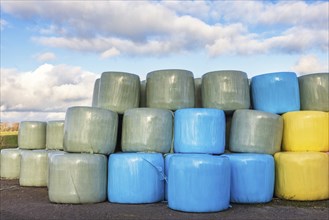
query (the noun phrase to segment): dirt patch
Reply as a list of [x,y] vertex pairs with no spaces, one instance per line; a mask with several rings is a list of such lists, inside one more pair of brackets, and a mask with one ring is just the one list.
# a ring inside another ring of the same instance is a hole
[[1,220],[11,220],[20,219],[24,220],[67,219],[84,219],[88,220],[93,219],[109,219],[113,220],[118,219],[146,219],[165,220],[204,219],[208,220],[215,219],[232,219],[236,220],[249,219],[293,219],[304,220],[318,219],[329,220],[329,200],[322,201],[308,202],[285,201],[275,198],[272,202],[265,204],[231,204],[233,207],[225,211],[214,213],[187,213],[175,211],[168,208],[166,202],[151,204],[134,205],[116,204],[105,202],[94,204],[73,205],[67,204],[54,204],[49,202],[47,188],[25,187],[20,187],[17,180],[0,180],[0,213]]

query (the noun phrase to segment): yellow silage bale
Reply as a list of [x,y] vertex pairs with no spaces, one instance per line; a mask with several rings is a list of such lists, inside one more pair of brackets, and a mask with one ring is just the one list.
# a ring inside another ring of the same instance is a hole
[[329,151],[329,114],[328,112],[314,111],[298,111],[294,112],[290,112],[283,114],[284,128],[283,132],[283,136],[282,151],[322,151],[324,152]]
[[274,155],[275,161],[276,176],[275,191],[275,195],[280,198],[290,200],[310,201],[313,200],[324,200],[329,198],[329,173],[328,169],[329,163],[329,156],[327,153],[317,152],[279,152]]

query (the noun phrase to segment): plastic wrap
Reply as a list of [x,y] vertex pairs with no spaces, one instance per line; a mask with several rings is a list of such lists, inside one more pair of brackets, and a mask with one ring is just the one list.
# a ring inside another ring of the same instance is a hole
[[283,115],[284,126],[283,135],[282,149],[285,151],[329,151],[329,112],[311,111],[297,111],[295,112],[290,112]]
[[99,78],[95,80],[93,92],[92,103],[92,107],[98,107],[98,102],[99,92],[100,82],[100,78]]
[[283,127],[283,122],[282,117],[276,114],[269,113],[260,111],[250,110],[237,110],[234,114],[232,120],[230,138],[230,145],[229,150],[233,152],[241,152],[258,153],[273,154],[281,150],[281,146]]
[[273,156],[264,154],[238,153],[233,154],[223,154],[230,159],[231,169],[231,192],[230,201],[236,203],[263,203],[270,202],[272,199],[274,191],[275,175],[275,171],[274,160]]
[[108,174],[108,198],[110,202],[117,203],[152,203],[162,201],[164,197],[164,160],[162,154],[156,153],[119,153],[109,155]]
[[140,86],[140,100],[139,107],[146,107],[146,80],[142,80],[144,81],[141,81]]
[[261,75],[254,76],[251,81],[251,91],[253,107],[255,110],[259,110],[272,113],[280,114],[291,111],[298,111],[300,108],[300,101],[298,79],[296,73],[290,72],[277,72],[273,73],[269,73]]
[[47,150],[23,150],[25,151],[21,151],[21,162],[20,171],[19,184],[22,186],[33,186],[40,187],[47,186],[48,170],[48,154]]
[[190,108],[188,109],[180,109],[175,112],[174,135],[174,148],[175,152],[184,153],[201,153],[220,154],[224,152],[225,148],[225,116],[224,111],[216,109],[198,108]]
[[19,149],[17,148],[15,149],[3,149],[1,150],[0,167],[0,174],[1,178],[10,179],[17,179],[19,178],[20,170],[20,165],[21,153]]
[[167,181],[164,182],[164,187],[165,185],[164,192],[164,200],[166,200],[167,202],[168,198],[168,183],[167,185],[168,178],[169,162],[170,158],[175,155],[180,155],[178,154],[171,153],[169,154],[164,155],[164,159],[165,169],[164,168],[166,179],[167,177]]
[[64,129],[64,150],[68,152],[83,152],[105,154],[107,155],[114,152],[116,144],[117,137],[118,121],[118,117],[117,113],[104,109],[92,107],[72,107],[67,110],[66,115]]
[[123,120],[122,135],[121,145],[122,147],[122,151],[129,152],[136,152],[140,151],[149,152],[153,152],[168,153],[170,150],[172,142],[173,124],[173,113],[169,110],[162,109],[144,108],[137,108],[125,111]]
[[302,201],[315,200],[323,200],[329,198],[329,168],[328,170],[329,162],[329,156],[327,153],[317,152],[280,152],[275,154],[276,179],[275,188],[275,195],[280,198],[290,200],[298,200]]
[[64,120],[61,120],[57,121],[49,121],[47,122],[46,143],[46,149],[49,150],[63,150],[63,146],[64,128]]
[[183,108],[190,108],[194,107],[194,82],[193,73],[186,70],[169,69],[167,70],[160,70],[151,72],[147,74],[147,81],[146,85],[147,95],[147,107],[156,108],[160,108],[172,110],[175,110]]
[[188,212],[215,212],[224,210],[229,207],[230,195],[230,163],[227,157],[207,155],[208,154],[179,154],[181,155],[176,155],[170,158],[169,162],[168,181],[168,204],[169,208],[176,210]]
[[125,110],[132,108],[139,108],[140,90],[140,79],[138,75],[122,72],[104,72],[101,76],[99,92],[98,107],[108,109],[118,113],[123,114]]
[[315,73],[317,74],[312,74],[304,75],[299,77],[300,102],[301,106],[301,110],[306,110],[329,111],[329,73]]
[[194,79],[195,91],[195,107],[198,108],[202,108],[202,95],[201,91],[202,79],[200,78],[196,78]]
[[95,154],[87,154],[67,153],[65,154],[55,154],[49,158],[49,176],[48,193],[50,201],[56,203],[68,203],[72,204],[93,203],[102,202],[106,200],[107,174],[107,158],[105,155]]
[[67,153],[67,152],[59,150],[47,150],[48,158],[48,165],[47,180],[47,185],[48,187],[49,179],[49,172],[50,166],[49,168],[50,161],[52,156],[57,155],[62,155]]
[[45,149],[46,147],[46,130],[47,124],[46,122],[36,121],[22,121],[20,124],[19,128],[18,139],[18,145],[20,149]]
[[223,71],[217,71],[205,73],[202,77],[202,99],[203,107],[208,108],[215,108],[219,109],[224,110],[229,113],[232,111],[239,109],[249,109],[250,105],[250,98],[248,78],[245,72],[229,70],[225,70]]

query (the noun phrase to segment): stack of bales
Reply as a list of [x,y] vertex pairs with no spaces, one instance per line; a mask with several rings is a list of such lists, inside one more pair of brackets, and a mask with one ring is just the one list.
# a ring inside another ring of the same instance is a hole
[[22,186],[28,186],[43,187],[47,186],[48,168],[48,154],[46,148],[46,133],[47,123],[40,121],[22,121],[19,126],[18,143],[21,157],[20,160],[20,167],[19,184]]
[[[298,79],[295,73],[287,72],[279,72],[260,75],[252,78],[251,85],[252,99],[254,109],[276,114],[282,114],[283,125],[282,150],[287,152],[274,152],[276,174],[275,183],[275,195],[280,198],[292,200],[316,200],[328,198],[328,162],[328,155],[319,151],[328,151],[328,113],[321,111],[328,111],[327,105],[328,101],[328,74],[315,74],[302,76]],[[258,134],[262,133],[265,131],[259,131]],[[317,151],[319,152],[306,152],[308,151]],[[274,138],[275,133],[271,132]]]

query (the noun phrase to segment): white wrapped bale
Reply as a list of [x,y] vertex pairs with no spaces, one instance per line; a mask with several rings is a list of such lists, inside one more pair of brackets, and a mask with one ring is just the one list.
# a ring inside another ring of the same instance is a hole
[[135,109],[131,109],[126,111],[124,115],[123,122],[121,146],[122,146],[122,151],[129,152],[138,152],[142,151],[147,152],[153,152],[168,153],[170,150],[172,142],[173,122],[173,113],[169,110],[162,109],[144,108],[137,108]]
[[106,198],[107,180],[107,158],[105,155],[93,154],[85,154],[67,153],[65,154],[55,154],[49,158],[49,177],[48,190],[49,200],[54,203],[68,203],[72,204],[93,203],[103,202]]
[[95,80],[93,92],[92,103],[92,107],[98,107],[98,102],[99,92],[100,78],[99,78]]
[[248,78],[246,73],[241,71],[224,70],[222,71],[217,71],[205,73],[202,77],[202,99],[203,107],[208,108],[215,108],[223,110],[230,113],[232,111],[239,109],[250,109],[250,94]]
[[47,123],[46,142],[46,149],[49,150],[63,150],[63,146],[64,128],[64,120],[59,120],[61,121],[48,121]]
[[64,150],[68,152],[79,152],[96,153],[103,154],[107,155],[114,152],[116,144],[118,124],[118,117],[117,113],[110,111],[110,110],[92,107],[72,107],[67,110],[66,115],[64,129]]
[[233,115],[231,127],[230,139],[229,146],[230,151],[235,152],[262,153],[269,154],[273,154],[280,151],[283,131],[283,121],[282,117],[276,114],[269,113],[260,111],[250,110],[237,110]]
[[48,155],[48,165],[47,180],[47,185],[48,187],[49,179],[49,165],[51,157],[55,156],[56,155],[62,155],[67,153],[68,152],[57,150],[49,150],[47,151]]
[[98,107],[108,109],[118,113],[123,114],[125,110],[132,108],[139,108],[140,90],[140,79],[138,75],[122,72],[104,72],[101,76],[99,92]]
[[3,149],[1,150],[0,167],[0,174],[1,178],[10,179],[17,179],[19,178],[20,170],[20,165],[21,153],[19,149],[17,148],[15,149]]
[[19,181],[20,186],[33,186],[40,187],[47,186],[48,170],[48,154],[47,150],[26,150],[21,152],[21,165]]
[[301,110],[306,110],[325,111],[329,112],[329,73],[316,73],[314,74],[310,74],[301,76],[298,78],[299,84],[300,98]]
[[147,107],[156,108],[160,108],[172,110],[175,110],[183,108],[194,108],[194,82],[193,73],[186,70],[169,69],[167,70],[159,70],[151,72],[147,74],[147,81],[146,85],[147,97]]
[[20,149],[45,149],[46,147],[46,130],[47,124],[46,122],[36,121],[24,121],[20,123],[18,137],[18,145]]

